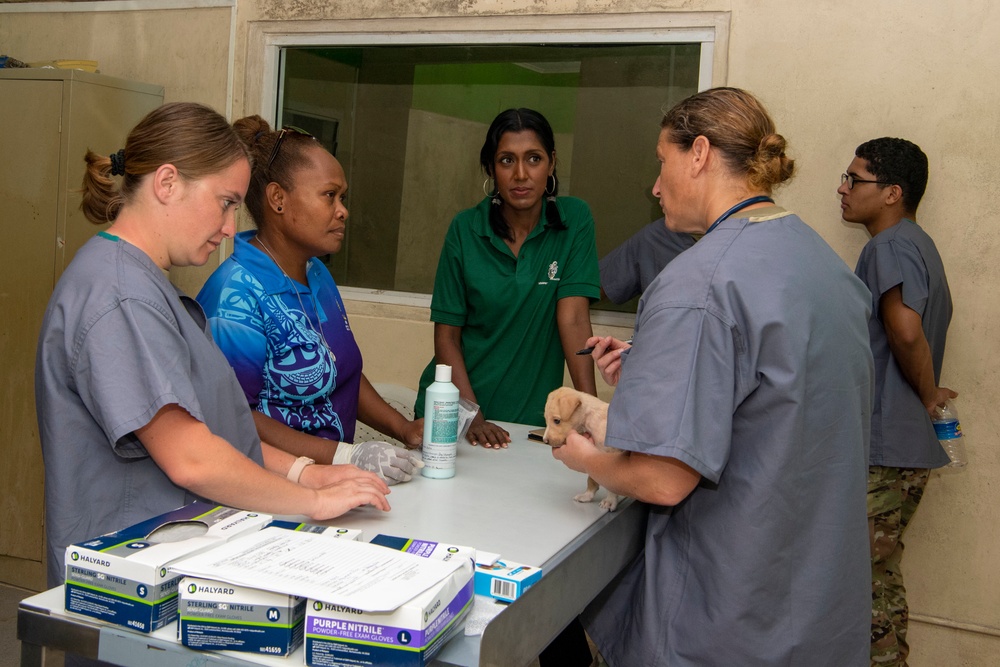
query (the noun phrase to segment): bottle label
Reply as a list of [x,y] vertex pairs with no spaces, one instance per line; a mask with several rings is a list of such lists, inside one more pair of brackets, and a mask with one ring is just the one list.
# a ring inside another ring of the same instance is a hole
[[448,444],[457,442],[458,411],[458,401],[434,401],[432,408],[431,442],[438,444]]
[[457,453],[455,445],[441,445],[437,444],[429,446],[425,444],[422,451],[422,458],[426,466],[430,468],[454,468]]
[[961,426],[958,420],[952,420],[934,422],[933,424],[938,440],[950,440],[963,437]]
[[435,401],[429,405],[429,414],[425,412],[430,421],[425,424],[425,434],[429,434],[429,439],[425,438],[422,448],[422,457],[426,467],[442,469],[453,468],[455,464],[457,451],[458,401]]

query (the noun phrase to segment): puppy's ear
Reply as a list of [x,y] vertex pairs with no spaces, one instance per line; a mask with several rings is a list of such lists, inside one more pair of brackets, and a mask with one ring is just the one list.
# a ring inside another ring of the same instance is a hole
[[563,420],[569,419],[572,414],[581,406],[581,399],[574,393],[565,392],[564,395],[560,396],[558,401],[559,415]]

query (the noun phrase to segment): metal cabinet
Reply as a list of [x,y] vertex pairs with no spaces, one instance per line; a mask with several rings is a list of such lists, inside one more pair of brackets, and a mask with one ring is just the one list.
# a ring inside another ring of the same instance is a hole
[[35,412],[33,384],[35,349],[43,314],[52,288],[77,249],[99,229],[79,212],[79,190],[85,168],[84,156],[88,148],[105,155],[123,147],[127,132],[149,111],[163,103],[163,88],[75,70],[37,69],[0,69],[0,116],[4,121],[0,161],[0,389],[0,581],[38,591],[45,588],[44,547],[43,466]]

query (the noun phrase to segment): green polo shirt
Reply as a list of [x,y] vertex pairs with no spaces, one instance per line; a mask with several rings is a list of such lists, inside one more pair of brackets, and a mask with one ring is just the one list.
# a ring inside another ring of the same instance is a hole
[[[547,229],[543,220],[530,232],[516,258],[503,240],[494,234],[488,223],[489,198],[455,216],[447,233],[437,270],[431,307],[431,321],[462,328],[462,351],[473,389],[486,419],[537,425],[544,424],[543,411],[547,393],[563,384],[564,358],[556,321],[556,302],[563,297],[582,296],[595,302],[599,297],[599,275],[593,219],[587,203],[574,197],[559,197],[556,204],[567,229],[561,230]],[[435,360],[422,373],[416,410],[422,416],[424,390],[433,380]]]

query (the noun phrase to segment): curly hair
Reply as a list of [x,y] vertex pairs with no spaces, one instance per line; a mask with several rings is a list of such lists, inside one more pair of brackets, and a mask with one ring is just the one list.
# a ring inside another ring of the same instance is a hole
[[928,179],[928,158],[916,144],[901,138],[883,137],[862,143],[855,151],[855,155],[867,162],[868,169],[878,181],[890,185],[898,185],[902,190],[902,202],[907,212],[915,213],[925,191]]

